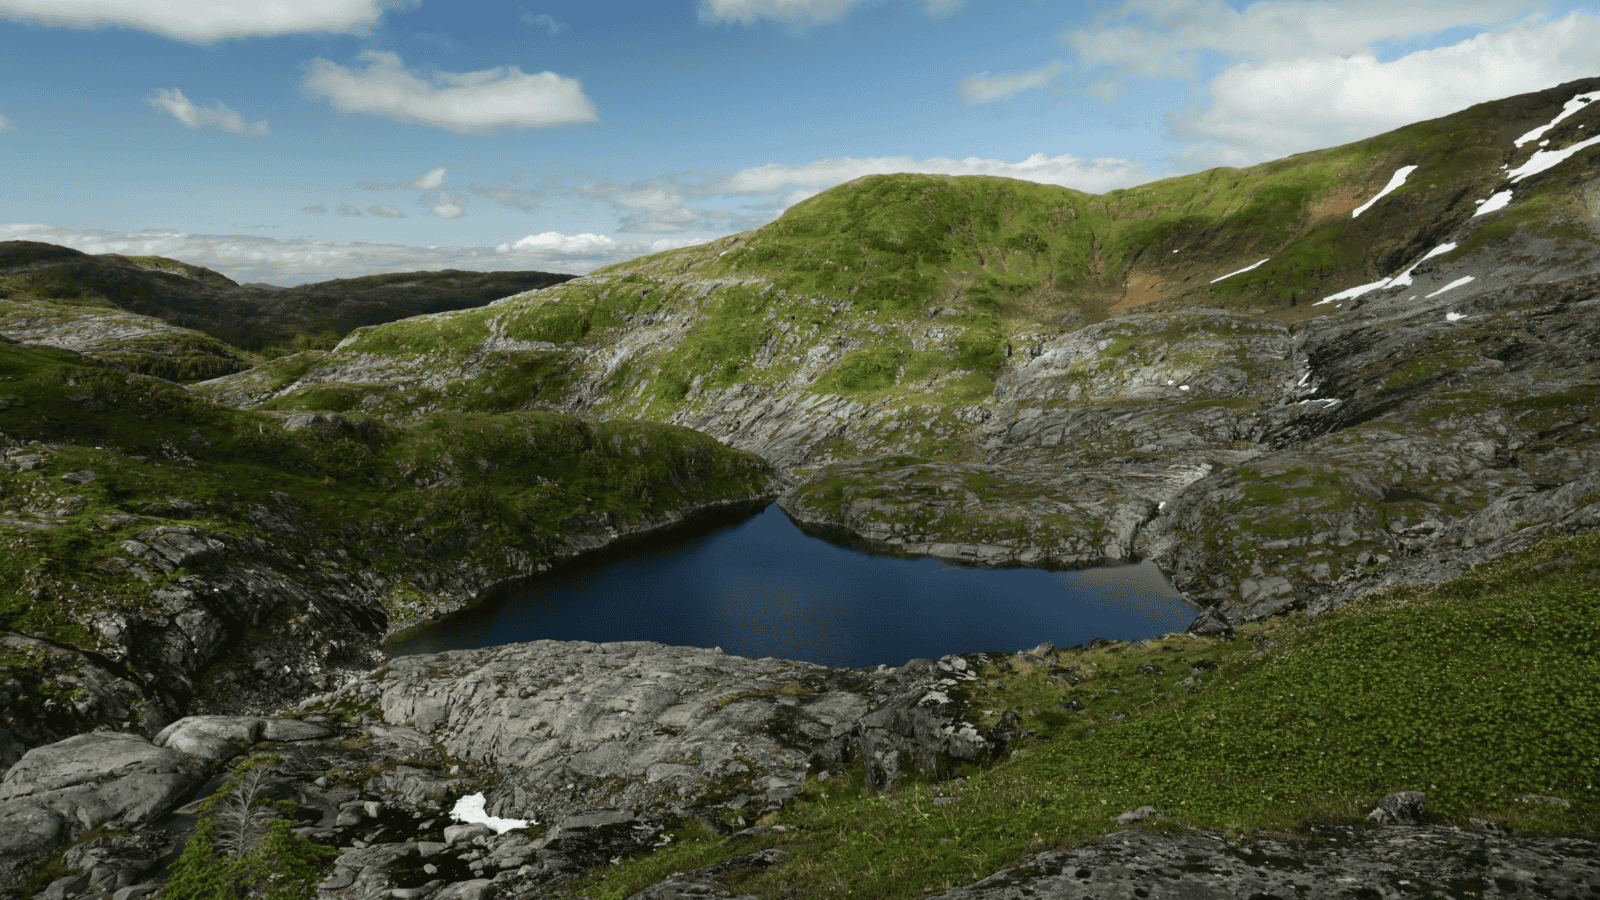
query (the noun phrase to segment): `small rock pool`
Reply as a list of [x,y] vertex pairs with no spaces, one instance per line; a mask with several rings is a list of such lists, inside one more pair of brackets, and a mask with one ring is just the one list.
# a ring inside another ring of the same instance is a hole
[[479,605],[393,636],[387,648],[392,656],[475,648],[542,639],[595,641],[648,640],[671,645],[718,647],[732,655],[800,660],[841,667],[900,665],[915,657],[937,658],[952,653],[1025,650],[1047,640],[1069,647],[1099,638],[1134,640],[1185,630],[1196,614],[1152,563],[1056,573],[1028,568],[969,568],[930,558],[900,558],[850,549],[802,533],[774,503],[758,513],[702,520],[662,537],[648,538],[583,558],[495,593]]

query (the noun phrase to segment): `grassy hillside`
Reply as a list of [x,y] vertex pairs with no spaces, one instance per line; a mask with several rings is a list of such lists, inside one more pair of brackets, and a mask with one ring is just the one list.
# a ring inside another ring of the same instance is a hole
[[[1600,86],[1595,80],[1477,107],[1352,144],[1241,169],[1218,169],[1101,195],[1003,178],[894,175],[864,177],[802,202],[763,229],[624,263],[496,307],[360,330],[329,358],[287,360],[229,384],[223,395],[246,404],[322,382],[356,382],[384,389],[421,387],[437,408],[465,408],[491,386],[498,408],[570,408],[692,424],[713,419],[717,403],[790,391],[839,396],[939,419],[957,407],[986,402],[1018,352],[1053,336],[1121,314],[1201,306],[1294,321],[1333,310],[1315,303],[1339,291],[1396,274],[1454,235],[1459,244],[1446,260],[1537,251],[1550,264],[1589,257],[1600,243],[1583,188],[1598,170],[1593,152],[1516,183],[1514,204],[1491,216],[1476,217],[1477,203],[1505,185],[1507,172],[1539,150],[1514,138],[1547,120],[1573,92]],[[1592,107],[1564,121],[1549,137],[1564,142],[1600,123],[1600,111]],[[959,459],[971,449],[934,440],[910,450],[933,458]],[[1404,184],[1353,218],[1404,166],[1417,167]],[[525,370],[512,387],[487,382],[508,365]],[[371,399],[379,414],[398,414],[401,407]],[[847,441],[834,456],[857,455]]]

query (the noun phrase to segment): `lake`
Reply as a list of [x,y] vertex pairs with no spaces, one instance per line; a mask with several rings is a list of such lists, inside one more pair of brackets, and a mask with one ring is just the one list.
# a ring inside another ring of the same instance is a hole
[[703,520],[661,537],[641,539],[570,562],[493,594],[481,604],[392,637],[387,650],[394,656],[475,648],[542,639],[595,641],[648,640],[666,644],[720,648],[727,653],[754,658],[775,657],[845,667],[900,665],[913,658],[982,651],[1016,652],[1048,640],[1063,648],[1101,638],[1135,640],[1185,630],[1199,610],[1184,601],[1152,563],[1056,573],[1032,568],[967,568],[931,558],[910,559],[862,552],[803,534],[774,503],[757,513]]

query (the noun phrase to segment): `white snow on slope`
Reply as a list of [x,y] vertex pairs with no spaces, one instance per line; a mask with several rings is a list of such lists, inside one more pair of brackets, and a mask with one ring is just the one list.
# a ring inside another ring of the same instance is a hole
[[1408,176],[1419,167],[1415,165],[1403,167],[1395,172],[1388,183],[1379,193],[1366,203],[1352,211],[1352,218],[1357,217],[1386,195],[1404,184]]
[[1453,241],[1436,247],[1398,275],[1375,282],[1355,287],[1325,298],[1312,305],[1322,305],[1330,302],[1355,298],[1379,289],[1407,286],[1413,283],[1410,276],[1411,271],[1426,260],[1454,250],[1457,246]]
[[1458,321],[1466,317],[1463,314],[1452,312],[1447,312],[1446,317],[1445,317],[1447,321],[1452,322]]
[[1426,296],[1424,299],[1429,299],[1445,292],[1469,283],[1475,280],[1474,276],[1465,276]]
[[1513,193],[1510,189],[1495,193],[1485,201],[1479,201],[1480,205],[1472,217],[1475,217],[1505,208],[1512,199]]
[[1429,259],[1454,250],[1457,246],[1453,241],[1435,248],[1390,281],[1389,287],[1397,287],[1408,286],[1412,284],[1411,273],[1417,266]]
[[1507,173],[1513,183],[1527,177],[1550,169],[1586,148],[1600,143],[1600,137],[1595,137],[1559,150],[1552,151],[1542,150],[1537,151],[1521,166]]
[[1339,300],[1353,299],[1375,290],[1385,287],[1390,283],[1391,279],[1385,278],[1379,281],[1351,288],[1327,297],[1312,305],[1320,305]]
[[1586,107],[1591,102],[1600,98],[1600,91],[1577,95],[1566,102],[1561,112],[1550,123],[1525,133],[1514,142],[1516,146],[1520,147],[1531,141],[1538,140],[1546,132],[1564,119]]
[[1211,281],[1213,284],[1230,277],[1250,271],[1270,260],[1270,257],[1239,270],[1227,274]]
[[520,820],[500,818],[487,814],[485,810],[485,795],[481,793],[461,797],[450,813],[451,818],[466,824],[480,823],[488,826],[497,833],[502,834],[509,830],[528,827],[532,822],[528,820]]

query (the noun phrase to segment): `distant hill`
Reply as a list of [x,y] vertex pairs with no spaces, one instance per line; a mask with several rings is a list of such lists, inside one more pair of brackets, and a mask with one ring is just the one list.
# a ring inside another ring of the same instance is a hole
[[59,245],[28,241],[0,241],[0,300],[45,301],[58,305],[110,308],[143,315],[212,336],[237,348],[257,352],[295,341],[330,344],[353,329],[419,315],[472,308],[509,295],[559,284],[576,276],[535,271],[473,272],[454,270],[386,274],[313,283],[289,288],[261,284],[241,285],[212,270],[157,256],[93,255]]

